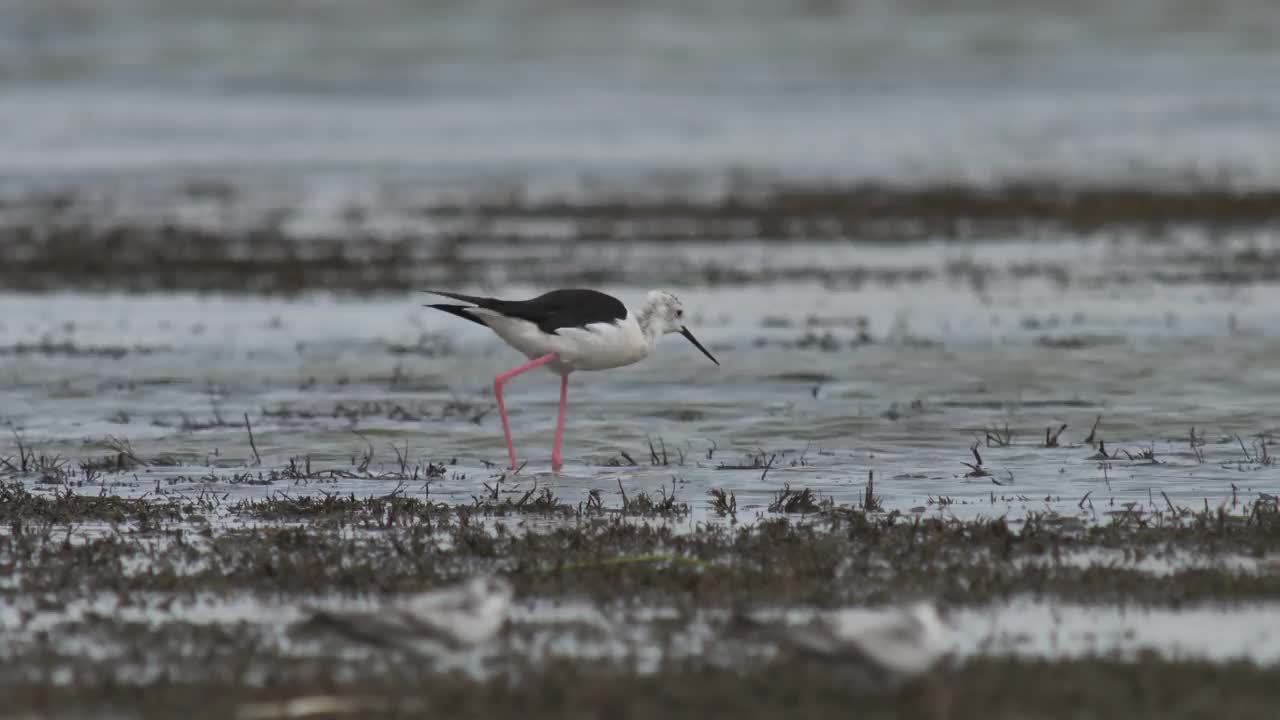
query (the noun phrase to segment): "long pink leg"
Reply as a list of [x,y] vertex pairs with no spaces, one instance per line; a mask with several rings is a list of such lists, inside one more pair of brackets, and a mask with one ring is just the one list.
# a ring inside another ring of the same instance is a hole
[[499,375],[495,378],[494,389],[508,447],[512,470],[517,470],[517,460],[503,398],[502,390],[505,382],[518,375],[546,364],[556,358],[556,353],[550,353]]
[[552,466],[553,470],[558,472],[563,466],[561,455],[561,450],[566,417],[567,401],[567,393],[568,375],[563,375],[562,379],[559,411],[552,455]]

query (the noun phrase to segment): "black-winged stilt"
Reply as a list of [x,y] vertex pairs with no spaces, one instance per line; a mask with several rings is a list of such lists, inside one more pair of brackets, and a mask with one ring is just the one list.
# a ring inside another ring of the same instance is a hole
[[631,312],[619,299],[604,293],[587,289],[560,289],[523,301],[512,301],[431,290],[425,292],[450,298],[467,304],[435,304],[425,305],[488,327],[508,344],[528,356],[531,361],[496,376],[494,387],[513,470],[518,467],[502,393],[505,381],[542,365],[561,376],[560,406],[552,456],[552,468],[557,471],[562,467],[561,449],[566,415],[568,374],[576,370],[602,370],[636,363],[653,353],[659,336],[668,333],[680,333],[718,366],[717,361],[683,324],[685,312],[679,300],[668,291],[651,291],[637,312]]

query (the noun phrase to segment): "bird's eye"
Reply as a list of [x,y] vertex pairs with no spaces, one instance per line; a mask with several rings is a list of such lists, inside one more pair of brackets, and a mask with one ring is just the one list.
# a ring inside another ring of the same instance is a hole
[[678,309],[675,314],[677,318],[683,318],[684,316],[684,312],[682,309]]

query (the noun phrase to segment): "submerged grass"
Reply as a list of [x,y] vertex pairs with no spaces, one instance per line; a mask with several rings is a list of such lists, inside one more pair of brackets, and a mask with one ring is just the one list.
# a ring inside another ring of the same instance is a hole
[[[828,605],[873,602],[924,593],[952,604],[982,604],[1028,593],[1083,601],[1149,604],[1280,599],[1280,574],[1214,566],[1183,569],[1157,576],[1124,566],[1079,565],[1059,560],[1073,553],[1110,548],[1135,558],[1181,553],[1211,558],[1224,555],[1264,557],[1280,545],[1280,501],[1270,495],[1236,511],[1176,508],[1158,514],[1127,507],[1102,525],[1088,526],[1052,515],[1031,515],[1019,529],[1001,519],[971,522],[876,511],[872,488],[870,508],[819,503],[809,490],[784,490],[779,510],[806,515],[765,519],[746,525],[672,526],[688,509],[674,494],[625,495],[619,508],[608,507],[600,500],[575,507],[558,501],[550,491],[532,489],[459,508],[404,495],[293,497],[281,496],[205,509],[197,505],[69,496],[35,496],[7,485],[0,512],[14,531],[0,535],[0,561],[16,592],[57,594],[97,587],[119,591],[252,591],[314,594],[423,590],[478,571],[503,574],[523,593],[585,596],[608,602],[668,602],[680,596],[718,605],[793,603]],[[73,526],[90,519],[110,524],[116,532],[67,541]],[[215,530],[200,513],[214,510],[252,521],[246,527]],[[618,558],[665,556],[697,561],[676,565],[613,564]],[[555,521],[532,527],[530,519],[550,515]],[[726,516],[735,512],[731,497],[721,502]],[[120,572],[133,565],[146,571]]]
[[162,502],[109,495],[89,496],[66,491],[51,495],[33,494],[23,484],[0,482],[0,523],[9,524],[12,530],[32,526],[71,525],[84,522],[131,523],[149,527],[168,522],[192,521],[200,518],[199,500],[167,500]]
[[[1123,564],[1080,565],[1064,559],[1075,553],[1114,549],[1132,560],[1178,554],[1264,557],[1280,545],[1280,501],[1270,495],[1234,511],[1175,507],[1159,514],[1134,512],[1108,523],[1086,527],[1052,515],[1031,515],[1018,529],[1001,520],[965,521],[879,511],[871,476],[860,508],[817,501],[809,489],[785,490],[781,503],[812,504],[803,516],[766,517],[750,524],[675,528],[668,518],[682,516],[675,488],[654,495],[624,492],[618,506],[600,497],[572,508],[538,487],[502,488],[468,506],[450,506],[396,491],[379,497],[278,495],[209,508],[143,500],[32,494],[18,485],[0,485],[0,512],[11,530],[0,534],[1,596],[49,611],[108,596],[122,604],[253,596],[292,606],[325,596],[366,597],[433,589],[479,573],[496,573],[511,583],[518,598],[587,601],[603,608],[672,607],[684,621],[654,625],[659,649],[678,644],[677,632],[703,611],[884,604],[931,596],[944,607],[982,605],[1028,596],[1092,603],[1167,606],[1204,602],[1280,601],[1280,574],[1211,563],[1154,574]],[[989,718],[1055,717],[1058,710],[1095,717],[1265,717],[1280,669],[1142,656],[1131,662],[1102,659],[1052,661],[980,658],[945,666],[938,675],[902,688],[860,695],[838,663],[784,663],[720,637],[712,652],[662,653],[641,673],[635,656],[547,660],[512,650],[535,642],[532,629],[509,627],[483,675],[446,672],[383,649],[356,663],[339,653],[287,654],[255,623],[134,622],[90,612],[55,628],[41,641],[12,641],[0,655],[14,671],[0,674],[8,709],[20,713],[98,716],[120,712],[146,717],[286,717],[297,708],[327,708],[320,716],[596,717],[603,706],[630,717],[833,715],[856,705],[860,717]],[[65,649],[60,640],[103,642],[127,662],[101,662]],[[225,512],[246,522],[240,529],[201,522],[201,511]],[[73,527],[90,520],[109,523],[110,533],[73,536]],[[737,514],[732,493],[713,497],[726,516]]]

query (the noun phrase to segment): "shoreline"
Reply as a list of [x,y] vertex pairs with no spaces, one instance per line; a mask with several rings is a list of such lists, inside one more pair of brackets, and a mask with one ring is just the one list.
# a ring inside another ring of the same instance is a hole
[[[979,285],[1026,248],[1119,245],[1150,256],[1123,272],[1157,285],[1235,286],[1280,283],[1280,246],[1271,230],[1280,222],[1280,190],[1100,188],[1028,183],[986,188],[979,186],[797,185],[742,187],[717,198],[657,198],[640,192],[571,199],[529,199],[518,192],[499,196],[474,194],[459,199],[400,197],[395,203],[335,208],[337,218],[308,218],[303,207],[252,208],[232,187],[164,201],[166,209],[135,218],[126,210],[84,206],[75,198],[0,207],[0,283],[10,290],[35,294],[67,289],[139,293],[184,291],[286,295],[322,290],[358,295],[379,295],[441,284],[491,284],[510,277],[527,284],[718,286],[806,282],[838,287],[865,282],[895,283],[937,280],[958,274]],[[932,267],[923,257],[879,267],[862,265],[849,253],[935,248],[934,261],[943,252],[955,256],[946,268]],[[1080,264],[1062,253],[1053,263],[1030,260],[1008,269],[1019,277],[1037,276],[1070,283]],[[1014,247],[1007,261],[965,264],[963,254],[976,247]],[[752,265],[716,249],[742,247],[747,255],[773,254]],[[813,261],[796,264],[787,257],[798,247]],[[826,247],[844,256],[835,262],[820,256]],[[659,262],[678,243],[682,254]],[[629,258],[654,256],[641,264]]]

